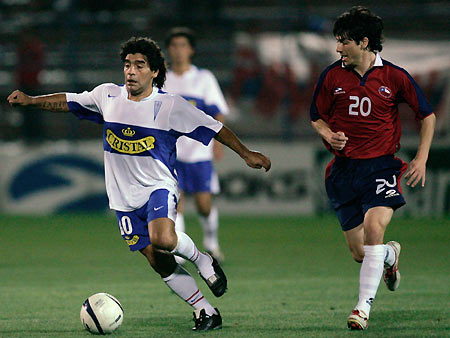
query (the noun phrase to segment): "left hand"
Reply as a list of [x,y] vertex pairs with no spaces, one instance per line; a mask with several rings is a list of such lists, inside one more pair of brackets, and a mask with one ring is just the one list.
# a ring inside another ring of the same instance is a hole
[[265,167],[266,172],[270,170],[271,166],[271,162],[269,158],[263,154],[259,152],[255,151],[249,151],[249,152],[245,158],[246,163],[249,167],[259,169],[263,167],[264,169]]
[[405,175],[405,179],[409,178],[406,183],[407,185],[412,187],[413,189],[420,181],[423,188],[425,184],[426,172],[426,161],[420,160],[419,160],[415,158],[410,163],[408,167],[408,170]]

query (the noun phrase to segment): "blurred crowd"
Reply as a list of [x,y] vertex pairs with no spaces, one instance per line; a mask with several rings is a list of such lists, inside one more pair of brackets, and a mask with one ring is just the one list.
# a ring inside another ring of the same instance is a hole
[[[121,64],[118,55],[119,44],[131,36],[149,36],[162,44],[165,34],[170,27],[177,25],[189,26],[197,32],[198,44],[195,63],[213,71],[223,88],[231,110],[229,122],[242,137],[271,138],[290,140],[310,137],[313,133],[309,124],[309,109],[315,80],[323,66],[336,58],[330,22],[349,4],[329,5],[328,1],[252,1],[158,0],[148,1],[126,0],[91,1],[85,0],[2,0],[0,4],[0,96],[4,97],[16,87],[31,94],[59,91],[80,91],[92,88],[100,82],[122,82]],[[429,53],[448,53],[449,32],[446,28],[450,6],[446,1],[405,1],[401,2],[402,17],[393,15],[392,4],[386,1],[376,1],[377,12],[385,19],[387,40],[398,38],[409,41],[419,40],[436,42]],[[44,139],[73,139],[100,138],[99,127],[84,123],[74,124],[70,115],[53,120],[51,114],[34,111],[32,122],[24,109],[10,108],[3,99],[0,105],[0,140],[22,139],[32,142]],[[408,69],[415,77],[436,110],[438,119],[437,138],[450,135],[449,109],[450,93],[450,64],[437,59],[431,64],[411,63],[412,69]],[[414,116],[406,120],[405,133],[416,130]],[[402,108],[402,114],[408,115],[408,108]],[[426,53],[421,58],[426,61]]]

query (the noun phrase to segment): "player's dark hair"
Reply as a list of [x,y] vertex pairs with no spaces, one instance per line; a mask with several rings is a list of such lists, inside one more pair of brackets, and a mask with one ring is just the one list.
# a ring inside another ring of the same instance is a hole
[[165,60],[164,55],[160,48],[155,41],[149,38],[143,37],[131,37],[128,41],[124,42],[121,46],[120,56],[123,63],[128,54],[134,54],[139,53],[145,55],[149,64],[150,69],[153,71],[159,71],[158,75],[153,81],[154,85],[159,88],[163,87],[166,78],[167,66]]
[[166,48],[169,46],[173,38],[178,37],[185,37],[188,41],[190,45],[194,50],[196,45],[196,40],[194,32],[189,28],[185,27],[175,27],[171,29],[170,29],[166,36],[165,40],[165,44]]
[[374,52],[382,50],[382,42],[383,38],[382,33],[384,27],[382,19],[371,12],[368,8],[361,6],[354,6],[349,11],[345,12],[338,17],[334,25],[333,32],[334,36],[340,39],[347,39],[355,41],[358,45],[362,41],[364,37],[367,37],[369,41],[367,46],[369,50]]

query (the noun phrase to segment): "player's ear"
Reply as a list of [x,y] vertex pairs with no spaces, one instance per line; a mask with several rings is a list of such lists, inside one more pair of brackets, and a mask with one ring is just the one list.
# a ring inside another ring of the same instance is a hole
[[369,40],[367,37],[365,37],[361,40],[360,44],[361,48],[365,50],[369,49],[368,48]]
[[158,76],[159,72],[159,70],[155,71],[152,71],[152,78],[154,79]]

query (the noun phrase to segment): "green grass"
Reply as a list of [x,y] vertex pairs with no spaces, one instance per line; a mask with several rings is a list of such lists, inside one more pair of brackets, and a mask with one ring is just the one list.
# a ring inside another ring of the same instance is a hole
[[[393,294],[381,283],[372,311],[368,332],[351,332],[346,329],[346,318],[357,300],[359,265],[353,262],[347,250],[342,233],[333,216],[320,218],[290,217],[249,217],[221,217],[221,243],[227,259],[224,269],[229,279],[229,291],[219,299],[213,296],[190,265],[189,268],[200,288],[213,305],[220,308],[224,320],[223,329],[206,335],[217,337],[344,337],[363,335],[367,337],[437,337],[450,336],[450,268],[449,261],[450,219],[411,219],[395,218],[388,229],[385,240],[396,239],[402,244],[401,270],[402,274],[402,286]],[[193,324],[191,309],[168,289],[140,254],[129,252],[117,229],[114,215],[65,215],[50,217],[24,217],[2,216],[0,224],[0,337],[87,337],[92,336],[83,329],[79,319],[79,310],[84,299],[95,292],[108,292],[117,297],[124,307],[124,323],[113,336],[122,337],[189,337],[198,335],[189,331]],[[187,217],[188,231],[197,244],[201,243],[200,229],[195,218]]]

